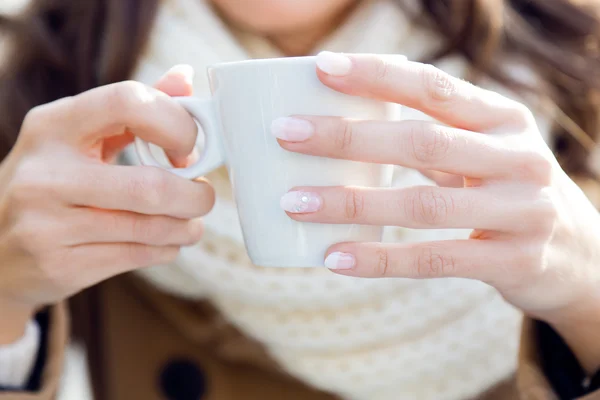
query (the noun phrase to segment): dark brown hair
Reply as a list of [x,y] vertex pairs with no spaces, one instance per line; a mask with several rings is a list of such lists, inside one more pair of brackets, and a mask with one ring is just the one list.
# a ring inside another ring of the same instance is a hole
[[0,33],[5,34],[9,48],[5,63],[0,70],[0,159],[4,158],[14,144],[25,114],[34,106],[79,93],[95,87],[128,79],[134,68],[152,27],[159,0],[33,0],[21,16],[10,18],[0,16]]
[[[510,78],[510,71],[503,70],[503,56],[517,57],[525,64],[529,63],[546,84],[545,91],[537,94],[551,101],[544,102],[547,107],[556,106],[553,115],[557,116],[553,139],[557,156],[568,174],[590,177],[591,172],[587,166],[588,153],[599,134],[598,104],[600,27],[597,9],[572,0],[421,0],[423,13],[420,21],[439,33],[442,45],[429,61],[454,53],[461,53],[471,64],[474,75],[485,74],[520,90],[529,89]],[[66,96],[73,95],[97,86],[129,79],[148,37],[159,0],[34,0],[22,16],[10,19],[0,16],[0,29],[11,38],[7,65],[0,72],[0,160],[8,153],[14,143],[24,116],[32,107]],[[403,7],[405,0],[395,0]]]
[[[453,53],[460,53],[471,63],[475,79],[483,73],[514,89],[538,97],[540,108],[534,111],[546,113],[554,118],[552,147],[563,168],[570,174],[582,178],[595,178],[588,165],[589,154],[600,136],[599,101],[598,97],[600,84],[600,1],[551,0],[421,0],[425,13],[423,21],[445,39],[437,52],[429,57],[429,62]],[[526,82],[515,81],[509,66],[502,62],[508,57],[532,68],[543,83],[543,87],[528,87]]]

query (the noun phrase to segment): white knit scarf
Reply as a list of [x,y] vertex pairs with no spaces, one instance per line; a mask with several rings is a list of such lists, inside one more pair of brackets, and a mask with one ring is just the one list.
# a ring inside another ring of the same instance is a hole
[[[260,268],[251,265],[246,256],[228,182],[221,171],[212,175],[219,197],[214,210],[206,219],[207,235],[197,246],[184,249],[177,265],[152,267],[139,273],[160,288],[184,297],[211,300],[232,323],[264,344],[271,354],[290,373],[313,386],[336,393],[346,399],[375,400],[421,399],[454,400],[470,398],[511,373],[515,368],[520,314],[504,302],[494,289],[480,282],[460,279],[415,280],[401,279],[370,280],[338,276],[325,269]],[[150,84],[174,64],[189,63],[197,70],[195,89],[198,95],[208,94],[208,83],[204,73],[206,66],[218,62],[279,56],[279,52],[265,40],[245,33],[233,33],[202,0],[164,0],[148,49],[134,78]],[[317,48],[344,52],[403,53],[414,60],[436,45],[435,36],[417,27],[388,0],[364,1],[344,25]],[[385,241],[424,241],[467,237],[468,232],[451,230],[415,230],[388,228]],[[414,171],[398,169],[396,186],[430,184]],[[465,76],[465,65],[460,59],[449,59],[438,66],[457,76]],[[425,118],[421,113],[408,109],[404,115],[411,119]]]

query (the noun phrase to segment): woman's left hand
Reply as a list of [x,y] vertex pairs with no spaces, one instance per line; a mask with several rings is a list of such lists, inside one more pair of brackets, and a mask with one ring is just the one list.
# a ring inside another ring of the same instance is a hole
[[[585,331],[585,323],[594,320],[595,336],[600,329],[600,215],[585,196],[563,171],[542,138],[531,113],[524,105],[451,76],[429,65],[407,61],[398,57],[321,53],[317,60],[319,79],[328,86],[343,93],[397,103],[422,111],[445,125],[421,121],[360,121],[330,117],[305,116],[277,121],[273,127],[282,147],[290,151],[327,157],[396,165],[421,170],[432,170],[463,177],[461,187],[424,186],[403,188],[297,187],[281,201],[292,219],[308,222],[365,224],[425,229],[465,228],[474,229],[469,239],[416,243],[341,243],[330,248],[324,264],[338,273],[350,276],[424,278],[457,277],[477,279],[492,285],[510,302],[532,316],[550,322],[565,336],[569,336],[562,327],[574,324]],[[311,198],[297,213],[293,202],[304,196]],[[599,348],[595,360],[600,361]]]

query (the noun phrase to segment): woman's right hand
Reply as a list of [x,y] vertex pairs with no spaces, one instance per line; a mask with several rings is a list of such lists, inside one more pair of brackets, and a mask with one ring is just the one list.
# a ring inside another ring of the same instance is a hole
[[193,120],[185,110],[168,96],[191,96],[191,68],[179,67],[168,72],[154,89],[135,82],[125,82],[97,88],[73,97],[63,99],[32,109],[24,120],[16,146],[0,166],[0,317],[3,322],[0,331],[0,344],[9,343],[20,336],[26,322],[40,306],[55,303],[85,288],[115,275],[141,267],[174,261],[181,246],[190,245],[199,240],[202,233],[201,221],[197,218],[207,213],[214,204],[214,191],[207,182],[186,180],[161,169],[152,167],[111,165],[110,159],[132,140],[133,134],[162,147],[176,164],[183,164],[194,147],[197,129]]

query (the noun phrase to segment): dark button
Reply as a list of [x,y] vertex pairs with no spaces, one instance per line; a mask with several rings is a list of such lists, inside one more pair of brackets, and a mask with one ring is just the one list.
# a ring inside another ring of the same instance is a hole
[[160,373],[159,383],[163,393],[169,400],[201,400],[205,394],[207,384],[205,376],[201,369],[194,363],[188,360],[182,359],[178,359],[170,362],[164,366]]

